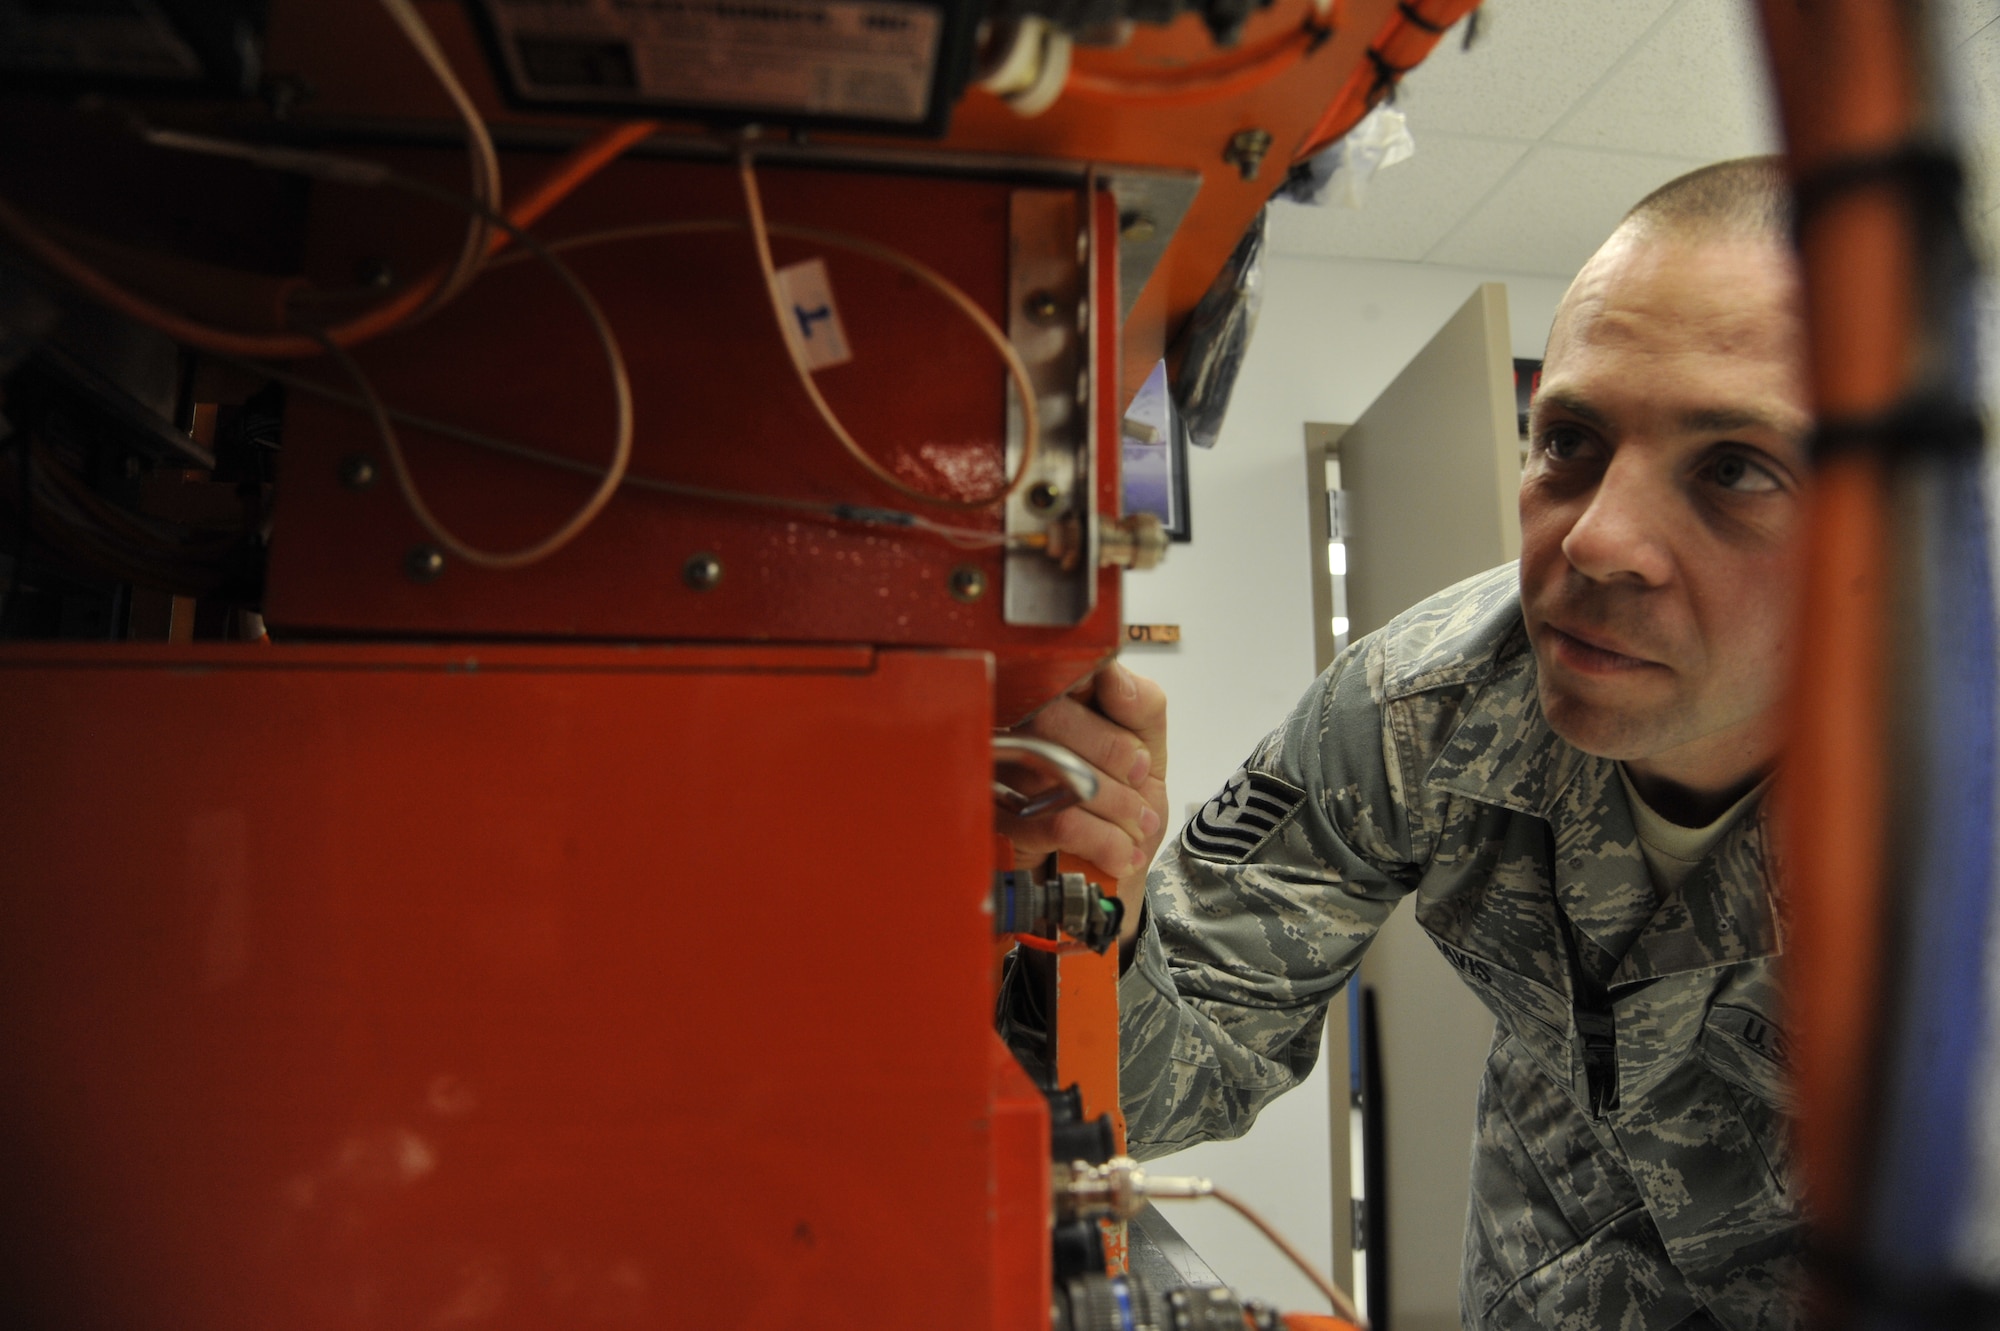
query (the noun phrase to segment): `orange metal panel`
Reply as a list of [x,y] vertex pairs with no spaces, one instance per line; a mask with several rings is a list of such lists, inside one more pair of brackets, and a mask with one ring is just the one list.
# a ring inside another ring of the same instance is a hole
[[[762,1328],[998,1325],[1000,1228],[1027,1241],[1021,1202],[1046,1195],[1031,1106],[1003,1080],[998,1111],[991,1049],[987,661],[974,655],[726,650],[512,649],[287,648],[138,651],[67,646],[0,651],[0,731],[8,735],[0,903],[0,1294],[11,1327],[689,1326]],[[884,876],[885,835],[920,873]]]

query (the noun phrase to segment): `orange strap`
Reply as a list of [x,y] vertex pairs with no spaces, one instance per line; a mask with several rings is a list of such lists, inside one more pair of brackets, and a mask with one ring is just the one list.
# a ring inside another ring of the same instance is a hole
[[1449,28],[1479,5],[1477,0],[1402,0],[1367,49],[1365,61],[1357,67],[1318,123],[1307,136],[1296,160],[1304,160],[1342,137],[1393,90],[1401,77],[1422,62]]

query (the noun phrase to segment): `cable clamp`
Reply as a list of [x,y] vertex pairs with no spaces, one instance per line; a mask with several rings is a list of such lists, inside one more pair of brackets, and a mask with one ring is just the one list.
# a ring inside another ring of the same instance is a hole
[[1901,188],[1922,208],[1939,212],[1955,212],[1963,193],[1966,172],[1956,152],[1936,144],[1906,140],[1883,149],[1837,156],[1819,163],[1793,182],[1793,222],[1795,237],[1802,237],[1809,223],[1838,197],[1860,190],[1887,184]]
[[1816,463],[1851,453],[1871,453],[1890,458],[1963,455],[1982,449],[1985,437],[1984,421],[1972,405],[1940,394],[1915,394],[1877,413],[1820,420],[1809,439],[1810,452]]
[[1370,46],[1365,53],[1375,71],[1375,81],[1366,100],[1371,108],[1385,98],[1393,101],[1394,91],[1401,77],[1408,73],[1412,67],[1395,66],[1377,47]]
[[1408,0],[1398,0],[1396,8],[1408,22],[1426,32],[1442,36],[1448,29],[1447,25],[1443,25],[1425,15]]

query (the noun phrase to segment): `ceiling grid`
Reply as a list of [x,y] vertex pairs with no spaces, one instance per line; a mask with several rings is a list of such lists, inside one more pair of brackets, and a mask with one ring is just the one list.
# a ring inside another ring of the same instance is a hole
[[[1570,277],[1631,205],[1657,185],[1706,162],[1777,149],[1776,119],[1750,0],[1487,0],[1486,31],[1470,50],[1462,50],[1462,25],[1405,81],[1398,98],[1416,143],[1415,157],[1376,176],[1358,211],[1333,203],[1313,208],[1281,203],[1271,210],[1274,253],[1432,263],[1555,277]],[[1987,89],[2000,104],[2000,78]]]

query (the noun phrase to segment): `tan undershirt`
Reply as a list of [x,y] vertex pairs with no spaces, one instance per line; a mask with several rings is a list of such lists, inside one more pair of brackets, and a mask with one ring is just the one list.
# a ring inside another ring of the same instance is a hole
[[1770,779],[1761,782],[1718,817],[1703,827],[1691,828],[1671,822],[1650,807],[1637,792],[1622,762],[1616,766],[1633,814],[1642,853],[1662,899],[1672,897],[1750,805],[1767,787]]

